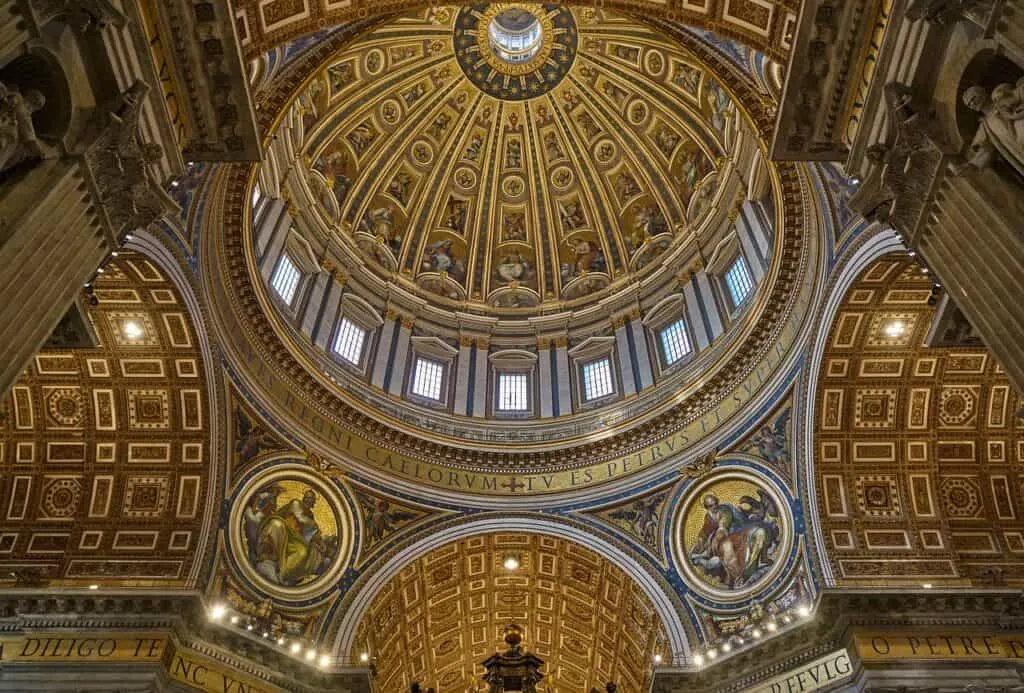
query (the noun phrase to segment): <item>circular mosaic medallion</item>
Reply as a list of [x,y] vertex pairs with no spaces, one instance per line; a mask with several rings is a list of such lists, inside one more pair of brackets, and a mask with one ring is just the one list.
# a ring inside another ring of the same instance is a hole
[[380,115],[383,122],[389,125],[395,125],[401,118],[401,107],[398,101],[394,99],[387,99],[381,104]]
[[367,73],[371,75],[377,75],[381,73],[385,66],[385,59],[384,52],[378,48],[374,48],[367,52],[364,61],[364,66]]
[[643,124],[648,120],[649,110],[646,102],[638,99],[631,103],[627,108],[627,116],[630,123],[635,126],[639,126]]
[[432,163],[434,156],[434,151],[432,146],[425,138],[417,141],[413,144],[411,149],[412,157],[416,164],[425,167]]
[[560,166],[552,171],[550,180],[553,186],[560,191],[565,191],[571,187],[575,180],[574,174],[570,168],[566,166]]
[[463,166],[456,170],[453,177],[456,184],[457,185],[464,190],[471,190],[477,185],[477,175],[471,168]]
[[520,197],[524,194],[526,188],[524,179],[517,175],[508,175],[502,183],[502,191],[509,199],[516,199]]
[[665,58],[661,52],[656,50],[648,50],[644,56],[643,62],[644,68],[647,72],[653,76],[660,76],[664,71],[666,63]]
[[675,554],[689,585],[697,592],[718,600],[733,601],[749,596],[765,586],[779,573],[788,558],[793,542],[793,518],[784,494],[772,481],[760,475],[740,470],[726,470],[711,475],[688,490],[675,521],[673,543]]
[[353,543],[352,518],[338,490],[309,473],[300,465],[285,465],[249,481],[236,497],[232,508],[230,534],[233,553],[247,576],[268,593],[290,598],[303,598],[317,595],[336,581],[351,552]]
[[594,157],[597,162],[604,165],[610,164],[614,162],[618,154],[618,149],[615,143],[609,139],[602,139],[594,147]]
[[548,92],[563,80],[575,60],[578,44],[578,31],[571,9],[556,4],[522,3],[478,3],[463,8],[456,19],[453,39],[457,61],[468,79],[485,93],[497,98],[513,101],[530,99]]

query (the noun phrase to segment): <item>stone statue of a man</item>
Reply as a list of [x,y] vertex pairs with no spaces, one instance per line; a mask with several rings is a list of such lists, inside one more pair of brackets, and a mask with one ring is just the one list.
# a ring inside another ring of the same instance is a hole
[[1024,177],[1024,98],[1024,77],[1015,85],[1001,84],[994,89],[991,96],[982,86],[972,86],[963,93],[963,101],[967,107],[981,114],[981,122],[967,154],[968,164],[980,168],[988,167],[998,155]]
[[27,159],[42,157],[42,147],[36,135],[32,121],[32,114],[40,110],[45,104],[45,97],[37,90],[28,90],[23,94],[16,88],[0,83],[0,173]]

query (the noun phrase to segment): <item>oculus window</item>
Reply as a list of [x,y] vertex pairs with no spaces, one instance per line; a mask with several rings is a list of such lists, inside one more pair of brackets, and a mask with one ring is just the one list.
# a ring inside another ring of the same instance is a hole
[[592,401],[613,394],[614,391],[610,361],[607,357],[586,363],[582,367],[582,375],[584,394],[584,401]]
[[334,352],[344,360],[353,365],[359,366],[366,337],[366,330],[358,326],[347,318],[343,317],[340,323],[333,345]]
[[498,375],[498,396],[497,407],[499,411],[514,412],[523,412],[528,411],[528,375],[524,373],[503,373]]
[[300,273],[297,267],[286,252],[280,258],[271,278],[271,286],[282,300],[290,306],[294,300],[300,277]]
[[725,274],[725,282],[732,302],[734,307],[738,306],[750,296],[753,291],[754,285],[750,271],[745,260],[741,254],[734,261]]
[[684,319],[679,319],[660,330],[660,339],[666,364],[670,366],[678,362],[692,351],[692,347]]
[[488,33],[492,49],[497,56],[507,63],[515,64],[527,62],[536,55],[542,46],[543,32],[540,21],[536,15],[524,8],[512,7],[501,12],[492,20],[488,28]]
[[441,401],[441,391],[444,372],[444,365],[436,361],[418,356],[414,370],[411,392],[415,395],[435,401]]

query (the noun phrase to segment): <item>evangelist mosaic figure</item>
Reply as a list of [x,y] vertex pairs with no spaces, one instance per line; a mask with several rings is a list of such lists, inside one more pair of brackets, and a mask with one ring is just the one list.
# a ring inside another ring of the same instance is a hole
[[712,582],[735,589],[759,579],[771,569],[780,538],[778,510],[773,500],[762,491],[758,491],[759,500],[743,495],[736,505],[722,501],[713,493],[705,494],[702,504],[705,510],[704,523],[690,552],[690,560]]
[[281,499],[289,495],[280,484],[272,484],[255,493],[245,509],[243,520],[249,560],[259,574],[272,583],[285,586],[295,586],[320,576],[328,570],[338,552],[339,542],[337,536],[327,536],[323,532],[332,528],[322,528],[313,512],[319,500],[317,493],[308,487],[299,498]]

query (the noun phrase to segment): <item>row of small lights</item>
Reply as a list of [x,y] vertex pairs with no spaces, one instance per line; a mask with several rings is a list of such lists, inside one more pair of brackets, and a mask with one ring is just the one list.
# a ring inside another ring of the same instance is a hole
[[[894,339],[903,336],[906,330],[906,325],[902,320],[896,319],[887,323],[883,328],[885,335]],[[942,284],[937,281],[933,283],[933,294],[942,289]],[[926,266],[921,266],[920,270],[922,274],[927,275],[930,273]],[[916,252],[912,250],[908,250],[907,255],[912,258],[916,257]]]
[[[701,667],[707,661],[714,661],[719,655],[718,648],[711,648],[702,653],[695,654],[694,663]],[[804,603],[796,609],[797,615],[800,619],[805,619],[810,617],[812,613],[811,608]],[[777,632],[779,625],[775,620],[769,620],[765,625],[765,629],[771,633]],[[726,642],[721,647],[721,652],[727,654],[733,650],[732,642]],[[750,633],[754,639],[760,639],[764,633],[760,628],[756,628]],[[783,624],[790,624],[794,619],[791,615],[787,614],[782,617]],[[661,664],[663,660],[662,654],[655,654],[653,658],[655,664]],[[922,589],[933,589],[933,583],[922,583]],[[736,645],[743,645],[746,641],[741,637],[736,637]]]
[[[719,648],[711,647],[703,653],[697,653],[694,657],[694,663],[699,667],[711,662],[719,657]],[[810,617],[812,613],[810,606],[803,604],[796,608],[797,618],[806,619]],[[770,619],[764,625],[764,629],[770,633],[775,633],[780,627],[778,622],[774,619]],[[734,648],[733,641],[727,641],[720,646],[721,654],[729,654]],[[751,632],[751,636],[756,640],[761,638],[764,634],[761,627],[755,627]],[[784,625],[796,620],[792,615],[787,613],[780,618]],[[746,642],[744,638],[737,636],[734,640],[736,645],[741,646]],[[656,654],[654,658],[655,663],[659,664],[662,660],[661,656]]]
[[[105,266],[108,260],[104,260],[96,270],[94,276],[84,283],[84,289],[86,294],[90,297],[89,301],[91,305],[96,305],[99,303],[93,295],[93,285],[98,276],[103,275],[106,271]],[[141,327],[132,321],[128,321],[125,325],[126,336],[132,339],[135,339],[143,334]],[[124,242],[128,242],[134,240],[134,235],[130,233],[124,235]],[[115,250],[110,253],[109,258],[117,258],[120,253]],[[133,334],[129,332],[129,325],[135,325],[132,329]]]
[[[145,334],[145,330],[137,321],[128,319],[122,325],[122,330],[126,338],[134,340],[142,338]],[[84,286],[87,294],[92,295],[95,278],[85,283]],[[103,275],[106,271],[104,264],[97,268],[96,275]],[[134,237],[131,233],[125,235],[125,241],[131,241]],[[119,251],[112,251],[109,257],[114,258],[119,256]]]
[[[503,558],[503,565],[506,570],[515,571],[520,567],[520,560],[515,555],[508,555]],[[812,614],[809,605],[800,605],[796,610],[799,618],[807,618]],[[770,632],[778,631],[778,625],[775,620],[769,620],[764,627]],[[711,648],[704,654],[713,661],[718,655],[717,649]],[[663,656],[656,652],[653,656],[653,663],[658,666],[664,662]],[[705,662],[705,655],[697,654],[693,661],[699,666]],[[728,653],[734,648],[729,641],[722,645],[723,653]],[[760,628],[756,628],[751,632],[754,638],[759,639],[763,634]],[[783,623],[788,624],[794,620],[791,615],[787,614],[782,617]],[[737,645],[744,644],[744,638],[737,638]]]
[[[282,636],[278,636],[274,641],[280,647],[284,648],[291,654],[298,658],[302,658],[309,662],[318,662],[319,666],[325,668],[330,667],[334,661],[328,654],[321,654],[314,648],[303,648],[303,644],[297,640],[290,641]],[[220,623],[226,620],[229,624],[241,627],[241,617],[237,614],[231,612],[225,604],[218,603],[211,606],[207,613],[210,621]],[[368,652],[362,652],[359,657],[360,662],[366,664],[371,660]],[[255,631],[255,627],[251,622],[245,624],[245,630],[251,632]],[[263,631],[261,635],[264,639],[272,640],[271,632]]]

